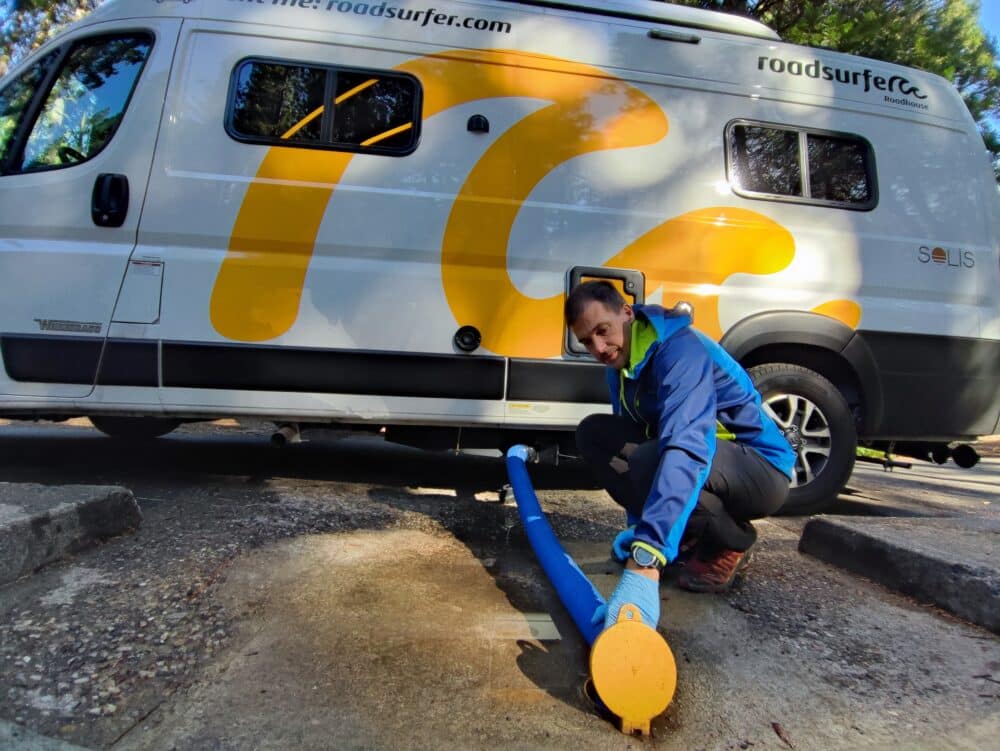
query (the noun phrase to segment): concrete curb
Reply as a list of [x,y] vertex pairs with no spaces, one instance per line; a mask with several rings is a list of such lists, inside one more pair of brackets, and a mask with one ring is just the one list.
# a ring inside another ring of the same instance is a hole
[[867,577],[926,603],[933,604],[996,633],[1000,633],[1000,563],[995,552],[1000,549],[1000,520],[963,517],[878,519],[828,516],[814,518],[805,525],[799,545],[799,550],[832,564]]
[[136,529],[143,518],[131,490],[115,486],[48,486],[33,484],[0,483],[0,585],[12,581],[64,556],[85,549],[98,541]]

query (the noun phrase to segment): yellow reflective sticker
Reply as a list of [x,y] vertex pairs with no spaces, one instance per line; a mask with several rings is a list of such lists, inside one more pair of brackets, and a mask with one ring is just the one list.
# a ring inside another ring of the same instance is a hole
[[860,305],[852,301],[846,300],[833,300],[822,304],[813,308],[813,312],[820,314],[839,320],[851,329],[856,329],[860,321],[862,312]]

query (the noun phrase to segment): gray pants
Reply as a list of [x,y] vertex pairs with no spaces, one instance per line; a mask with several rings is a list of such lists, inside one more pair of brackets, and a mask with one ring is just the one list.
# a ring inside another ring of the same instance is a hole
[[[785,501],[789,488],[789,479],[749,446],[719,439],[709,475],[685,529],[682,545],[697,544],[698,557],[709,558],[725,549],[745,551],[756,541],[756,532],[749,520],[765,517],[777,511]],[[599,414],[586,417],[577,428],[576,439],[578,451],[593,473],[597,481],[619,505],[635,516],[640,516],[656,475],[659,463],[658,441],[645,438],[640,427],[631,420],[616,415]]]

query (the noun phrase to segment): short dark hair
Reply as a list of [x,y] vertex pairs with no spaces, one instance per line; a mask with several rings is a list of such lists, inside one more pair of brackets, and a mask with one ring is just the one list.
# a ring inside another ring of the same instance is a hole
[[588,303],[595,301],[600,302],[615,313],[620,312],[626,302],[624,298],[610,282],[605,280],[596,280],[580,283],[571,290],[565,302],[564,309],[564,315],[567,325],[572,326]]

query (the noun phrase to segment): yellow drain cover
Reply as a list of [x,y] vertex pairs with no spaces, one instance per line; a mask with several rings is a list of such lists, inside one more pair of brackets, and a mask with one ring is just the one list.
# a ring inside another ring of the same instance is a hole
[[649,735],[651,720],[665,710],[673,697],[676,688],[677,674],[675,659],[666,641],[656,630],[642,623],[638,610],[634,605],[626,604],[620,611],[618,621],[598,636],[590,653],[590,670],[596,692],[607,708],[621,719],[622,733]]

